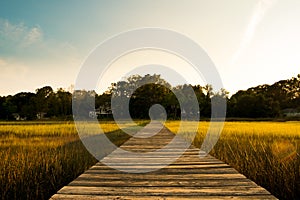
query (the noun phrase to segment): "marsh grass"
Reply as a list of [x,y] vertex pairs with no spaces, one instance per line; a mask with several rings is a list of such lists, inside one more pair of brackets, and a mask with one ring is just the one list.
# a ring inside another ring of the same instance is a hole
[[[76,129],[73,122],[36,122],[38,123],[28,122],[21,123],[13,122],[0,122],[0,195],[1,199],[47,199],[63,186],[71,181],[84,171],[97,162],[97,161],[85,148],[79,139]],[[130,136],[122,132],[114,122],[101,122],[101,127],[109,139],[118,146],[128,140]]]
[[[225,122],[221,136],[210,154],[227,163],[258,184],[265,188],[278,198],[283,199],[299,199],[300,181],[299,171],[300,163],[300,122]],[[208,128],[209,122],[200,122],[198,132],[192,143],[196,146],[200,148]],[[173,132],[178,132],[179,121],[169,121],[164,124]],[[195,126],[195,122],[191,122],[185,125],[185,138],[191,135],[189,126]]]
[[[59,189],[71,181],[84,171],[97,162],[95,158],[89,154],[79,139],[76,129],[72,122],[0,122],[0,193],[1,199],[47,199]],[[215,157],[229,164],[238,170],[238,171],[265,188],[277,197],[281,199],[295,199],[299,198],[299,165],[300,161],[299,157],[300,137],[300,122],[226,122],[220,138],[211,153]],[[101,121],[101,127],[109,139],[119,146],[131,137],[118,129],[121,128],[111,121]],[[210,122],[200,122],[198,132],[193,141],[194,146],[200,147],[206,134]],[[190,133],[191,127],[199,126],[196,122],[184,123],[183,134],[187,139],[193,134]],[[179,121],[168,121],[164,124],[172,131],[177,133]],[[149,121],[140,121],[138,123],[144,126]]]

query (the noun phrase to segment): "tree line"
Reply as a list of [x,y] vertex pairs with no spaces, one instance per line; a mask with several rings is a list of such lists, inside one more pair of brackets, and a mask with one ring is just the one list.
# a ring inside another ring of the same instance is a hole
[[[180,85],[173,87],[158,75],[148,75],[143,76],[137,75],[130,76],[126,80],[111,84],[110,88],[102,94],[98,94],[94,91],[88,91],[82,90],[73,92],[74,97],[73,101],[73,105],[82,116],[91,117],[91,113],[95,113],[100,118],[112,118],[112,111],[121,115],[127,109],[121,104],[113,102],[127,101],[129,106],[129,113],[132,118],[149,118],[148,112],[151,106],[155,104],[161,104],[164,108],[169,119],[179,119],[181,116],[192,117],[198,114],[203,118],[209,118],[211,115],[211,102],[221,102],[226,100],[227,104],[227,117],[246,118],[270,118],[283,117],[288,112],[300,113],[300,74],[296,77],[289,79],[279,81],[271,85],[266,84],[239,91],[230,97],[225,89],[218,91],[214,91],[211,85],[199,86],[201,85]],[[71,119],[74,113],[72,111],[72,93],[61,88],[55,91],[49,85],[35,90],[35,93],[27,92],[22,92],[12,96],[12,95],[0,97],[0,120],[26,120],[43,119],[47,118],[52,119]],[[193,104],[193,98],[197,100],[197,105]]]
[[72,116],[72,94],[66,91],[61,88],[54,92],[50,86],[46,86],[38,89],[37,88],[35,93],[27,92],[21,92],[15,95],[11,96],[0,97],[0,119],[3,120],[30,120],[48,118],[54,118],[67,119]]

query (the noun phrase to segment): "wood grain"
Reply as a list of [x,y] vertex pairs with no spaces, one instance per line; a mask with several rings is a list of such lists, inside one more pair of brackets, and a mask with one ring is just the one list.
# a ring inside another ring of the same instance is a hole
[[[172,200],[185,199],[275,199],[268,191],[251,181],[231,167],[223,162],[209,155],[203,158],[199,158],[199,149],[191,145],[184,153],[183,149],[187,142],[182,139],[177,140],[171,148],[162,152],[153,153],[166,145],[175,138],[175,135],[164,127],[159,133],[149,138],[137,138],[133,137],[122,145],[120,150],[116,150],[88,170],[73,181],[59,190],[51,199],[123,199],[168,199]],[[138,153],[143,153],[148,155],[141,157],[134,155],[129,155],[123,150]],[[136,173],[140,169],[148,169],[153,171],[146,173]],[[161,169],[161,162],[170,162],[170,164]],[[174,160],[179,151],[183,153],[179,158]],[[102,163],[110,164],[110,167]],[[150,125],[155,127],[155,124]],[[122,171],[116,170],[121,169]]]

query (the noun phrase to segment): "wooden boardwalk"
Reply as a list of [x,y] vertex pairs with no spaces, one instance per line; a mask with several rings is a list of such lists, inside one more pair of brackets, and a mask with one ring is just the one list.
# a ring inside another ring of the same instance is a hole
[[[133,137],[121,146],[124,150],[138,153],[142,152],[147,154],[146,158],[133,155],[125,155],[125,152],[119,149],[103,159],[66,186],[59,190],[57,194],[53,195],[51,199],[211,199],[277,199],[268,192],[268,191],[251,181],[231,167],[217,159],[209,155],[204,158],[199,158],[199,149],[192,146],[189,147],[181,157],[162,169],[154,170],[161,167],[161,163],[171,161],[176,152],[181,151],[184,141],[177,140],[171,150],[167,150],[154,155],[150,153],[157,150],[168,144],[176,136],[164,127],[158,134],[148,138],[139,138]],[[147,130],[140,134],[148,137],[151,131],[151,124]],[[148,170],[151,172],[145,173],[139,173],[139,170]],[[109,164],[115,168],[109,167],[103,163]]]

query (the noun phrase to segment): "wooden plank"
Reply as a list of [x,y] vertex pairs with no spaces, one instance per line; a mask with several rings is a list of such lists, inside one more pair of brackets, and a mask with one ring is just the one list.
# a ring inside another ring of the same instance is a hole
[[[202,160],[198,159],[190,160],[191,159],[182,160],[184,159],[179,159],[177,160],[169,165],[169,166],[176,165],[204,165],[211,164],[209,165],[216,164],[223,164],[225,163],[219,160],[205,160],[205,161],[201,159]],[[116,160],[116,159],[109,162],[108,159],[106,163],[110,163],[111,165],[115,164],[124,165],[129,165],[131,164],[126,161],[128,160],[120,159]],[[96,166],[103,166],[104,164],[99,162],[94,165]],[[136,164],[143,164],[145,163],[144,160],[142,161],[134,163]],[[152,164],[158,164],[161,162],[154,162]],[[150,162],[149,164],[151,164]]]
[[230,186],[223,186],[205,187],[155,187],[157,186],[151,187],[103,187],[81,186],[71,186],[69,185],[62,188],[58,193],[63,194],[81,194],[90,195],[88,194],[95,195],[129,195],[140,196],[150,194],[154,196],[164,195],[183,196],[205,196],[216,195],[214,196],[221,195],[219,196],[232,195],[236,196],[239,195],[245,195],[262,194],[264,195],[271,194],[264,189],[260,187]]
[[[168,169],[184,169],[207,168],[220,168],[224,167],[226,168],[231,167],[224,163],[218,164],[220,163],[214,164],[209,163],[211,164],[193,165],[186,165],[188,164],[182,165],[170,165],[169,164]],[[139,164],[135,163],[134,165],[113,165],[116,167],[120,166],[121,167],[128,168],[128,169],[142,166],[146,168],[148,167],[152,167],[151,165],[149,166],[148,164],[146,165],[143,163]],[[108,170],[112,168],[106,166],[100,165],[96,165],[92,167],[89,169],[94,170]]]
[[118,179],[113,180],[109,179],[82,178],[78,178],[70,183],[69,186],[91,186],[96,187],[100,186],[103,187],[107,186],[112,187],[124,187],[130,185],[130,186],[141,187],[152,187],[154,186],[165,187],[213,187],[218,185],[231,186],[258,186],[249,180],[245,179],[232,179],[228,180],[224,179],[212,179],[198,180],[194,180],[192,181],[187,179],[183,180],[167,180],[169,179],[163,180],[152,180],[150,183],[149,181],[144,179],[138,180]]
[[[238,172],[234,169],[229,167],[229,166],[222,168],[208,168],[204,169],[202,168],[182,169],[176,169],[166,168],[160,169],[160,166],[156,167],[157,166],[148,166],[144,165],[144,166],[134,168],[132,168],[120,167],[124,170],[133,171],[135,171],[141,168],[146,167],[150,169],[159,169],[150,174],[154,175],[161,174],[167,174],[165,173],[172,174],[179,174],[183,175],[188,174],[224,174],[224,173],[228,174],[232,173],[233,174]],[[85,173],[92,174],[121,174],[125,172],[113,169],[102,170],[90,169],[85,172]]]
[[[188,144],[182,139],[177,139],[172,148],[162,152],[154,152],[166,145],[176,137],[168,129],[164,128],[159,133],[149,138],[132,138],[120,147],[124,150],[135,152],[144,153],[142,157],[137,154],[133,154],[129,155],[125,152],[117,149],[109,155],[101,160],[103,163],[99,162],[77,178],[68,185],[59,190],[51,199],[172,199],[176,200],[181,199],[277,199],[266,190],[253,182],[223,162],[209,155],[203,158],[199,158],[199,150],[192,145],[181,155],[178,159],[174,160],[178,153],[183,151],[183,148]],[[146,169],[155,170],[147,173],[136,173]],[[161,169],[162,162],[170,164]],[[114,168],[120,169],[127,172],[120,171]],[[104,163],[109,164],[110,167],[103,164]],[[150,135],[148,131],[145,135]],[[138,135],[144,135],[142,132]]]
[[242,178],[247,179],[244,175],[236,173],[232,174],[233,173],[227,174],[226,173],[220,174],[187,174],[183,175],[175,174],[156,174],[155,176],[152,174],[147,173],[141,174],[122,173],[118,174],[109,174],[83,173],[85,174],[81,174],[78,178],[82,177],[91,178],[98,178],[100,182],[102,178],[103,179],[124,179],[141,180],[139,179],[147,180],[151,181],[159,179],[162,180],[170,180],[168,181],[175,180],[187,180],[187,179],[191,181],[197,180],[218,179],[222,179],[226,180],[233,179]]
[[123,196],[111,195],[84,195],[64,194],[57,194],[52,197],[52,199],[56,199],[73,200],[73,199],[82,200],[132,200],[140,199],[147,200],[196,200],[200,199],[205,200],[203,199],[212,200],[228,200],[226,199],[235,200],[255,200],[259,199],[268,200],[272,200],[275,198],[270,195],[257,195],[237,196],[219,196],[221,195],[215,196],[196,196],[198,197],[192,196],[170,196],[166,195],[162,196],[155,196],[151,195],[139,196],[121,195]]

